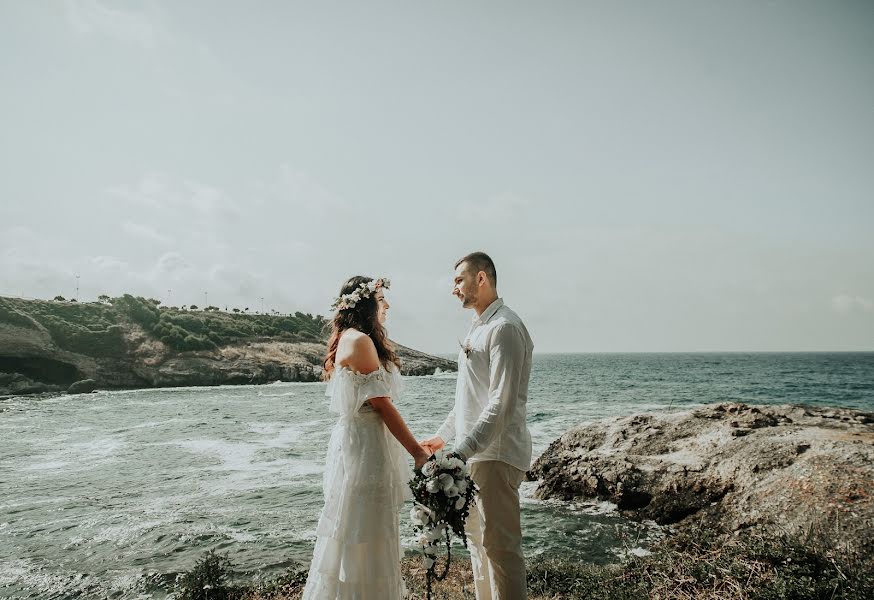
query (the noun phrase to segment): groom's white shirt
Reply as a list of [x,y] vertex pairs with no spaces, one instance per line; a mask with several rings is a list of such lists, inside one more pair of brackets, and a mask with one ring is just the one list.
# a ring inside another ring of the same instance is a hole
[[504,305],[499,297],[480,315],[475,318],[463,345],[469,348],[470,352],[460,351],[455,406],[436,433],[446,442],[456,437],[455,450],[472,462],[491,460],[503,461],[524,471],[529,470],[532,452],[531,437],[526,423],[528,387],[532,360],[533,343],[524,324],[516,313]]

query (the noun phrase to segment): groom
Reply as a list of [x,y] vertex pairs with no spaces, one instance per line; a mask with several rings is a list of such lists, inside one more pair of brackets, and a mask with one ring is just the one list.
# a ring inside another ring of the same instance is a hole
[[466,522],[477,600],[517,600],[527,598],[525,562],[521,546],[519,487],[531,460],[531,438],[526,423],[526,408],[533,344],[525,326],[517,314],[507,307],[496,293],[497,273],[492,259],[483,252],[474,252],[456,262],[453,292],[465,307],[477,312],[459,355],[458,376],[454,407],[434,437],[421,443],[433,453],[454,437],[456,452],[469,461],[471,477],[481,490]]

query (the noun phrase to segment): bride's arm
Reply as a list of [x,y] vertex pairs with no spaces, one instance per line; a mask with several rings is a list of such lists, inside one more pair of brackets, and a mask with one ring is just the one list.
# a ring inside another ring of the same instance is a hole
[[379,413],[389,430],[394,436],[406,449],[414,459],[416,468],[421,467],[428,459],[430,455],[418,442],[410,431],[403,418],[389,398],[385,397],[373,398],[370,401],[375,411]]
[[[430,455],[417,441],[409,429],[403,418],[389,397],[374,397],[369,400],[371,405],[384,421],[389,430],[414,459],[417,468],[424,464]],[[367,336],[362,336],[354,342],[353,353],[349,360],[349,366],[359,373],[366,374],[377,370],[380,365],[376,349],[371,339]]]

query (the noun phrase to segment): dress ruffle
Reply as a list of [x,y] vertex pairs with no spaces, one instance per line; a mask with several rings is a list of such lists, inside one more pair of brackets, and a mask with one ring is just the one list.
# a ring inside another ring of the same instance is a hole
[[327,451],[323,485],[325,503],[319,518],[315,550],[303,595],[303,599],[398,600],[407,595],[400,572],[401,551],[398,513],[404,502],[412,497],[408,484],[412,474],[405,451],[367,401],[375,397],[389,397],[395,402],[401,390],[399,372],[382,368],[369,374],[360,374],[345,368],[336,370],[327,391],[331,399],[331,410],[340,415],[331,435]]
[[395,400],[400,394],[401,390],[400,377],[394,369],[390,371],[386,370],[384,366],[380,366],[377,370],[363,375],[346,367],[340,367],[336,369],[325,394],[331,398],[329,408],[332,412],[342,415],[350,416],[358,412],[369,399],[377,397],[389,397]]

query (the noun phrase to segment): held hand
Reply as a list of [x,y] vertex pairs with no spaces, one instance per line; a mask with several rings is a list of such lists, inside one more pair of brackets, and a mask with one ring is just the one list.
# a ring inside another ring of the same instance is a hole
[[420,446],[421,451],[414,457],[415,467],[416,469],[420,469],[429,459],[433,453],[428,448],[424,446]]
[[445,444],[444,440],[439,436],[435,436],[431,438],[420,442],[422,446],[428,450],[432,454],[443,448]]

